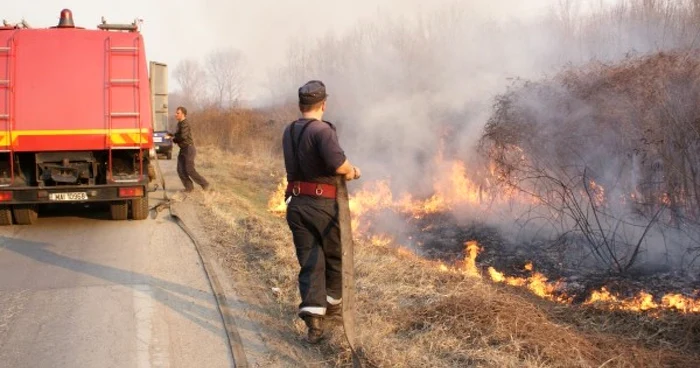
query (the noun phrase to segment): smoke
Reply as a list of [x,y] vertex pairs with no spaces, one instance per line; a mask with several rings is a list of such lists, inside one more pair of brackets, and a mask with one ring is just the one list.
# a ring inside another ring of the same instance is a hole
[[[443,138],[456,155],[467,156],[473,154],[472,147],[490,113],[494,97],[505,90],[513,78],[531,79],[553,74],[566,65],[577,65],[591,60],[618,61],[632,52],[643,53],[692,45],[696,28],[678,21],[682,6],[670,1],[661,13],[638,8],[642,0],[602,6],[598,10],[583,12],[585,2],[565,1],[538,16],[521,19],[503,16],[503,12],[488,12],[490,1],[443,3],[441,8],[419,14],[396,16],[380,12],[375,18],[358,23],[355,28],[338,36],[328,34],[313,40],[296,41],[288,51],[283,69],[272,72],[270,91],[278,98],[294,99],[296,88],[308,79],[324,79],[331,95],[328,117],[339,124],[349,154],[369,169],[373,176],[389,175],[401,181],[425,175],[424,158],[432,159]],[[498,9],[514,3],[502,0]]]
[[[523,17],[501,10],[494,12],[489,4],[509,5],[513,3],[487,1],[444,3],[438,8],[418,14],[396,16],[382,12],[339,35],[328,34],[313,41],[298,41],[288,49],[285,66],[271,72],[270,90],[275,101],[294,101],[296,88],[308,79],[323,79],[331,93],[326,117],[338,125],[342,144],[351,161],[363,168],[365,179],[389,178],[396,193],[407,191],[416,196],[430,195],[446,168],[436,163],[436,158],[465,161],[477,180],[482,173],[476,146],[485,124],[493,114],[496,97],[523,80],[545,80],[568,68],[576,68],[592,61],[615,63],[628,57],[662,51],[694,48],[699,34],[696,19],[697,10],[693,1],[643,1],[589,2],[559,1],[545,11]],[[595,120],[591,107],[562,91],[561,102],[541,95],[521,96],[519,103],[526,105],[538,134],[563,133],[556,127],[563,121],[576,121],[566,133],[571,137],[586,137]],[[544,152],[561,167],[585,162],[594,166],[595,177],[605,183],[615,183],[621,172],[634,178],[634,172],[621,157],[625,152],[618,151],[620,135],[595,134],[586,152],[565,152],[572,157],[563,156],[561,140],[548,147],[530,147]],[[620,187],[608,187],[610,197],[619,194]],[[610,96],[610,103],[615,104],[616,96]],[[631,240],[638,235],[626,234]]]
[[271,91],[283,91],[281,95],[293,99],[297,87],[306,80],[320,78],[326,82],[330,94],[328,118],[338,124],[342,142],[352,160],[361,165],[369,177],[391,177],[394,183],[417,190],[429,189],[434,175],[432,164],[438,149],[447,148],[455,155],[464,156],[473,155],[472,145],[478,137],[493,96],[507,84],[509,77],[534,75],[553,39],[535,24],[522,21],[497,21],[481,15],[488,2],[475,2],[471,5],[449,4],[440,9],[410,17],[382,14],[372,21],[366,21],[341,36],[328,35],[315,43],[298,42],[288,55],[288,65],[278,73]]
[[[631,2],[626,6],[608,10],[622,12],[610,19],[595,13],[593,18],[584,18],[583,26],[566,38],[584,46],[571,54],[579,58],[586,49],[599,60],[607,62],[573,66],[556,77],[531,83],[521,83],[511,91],[500,96],[486,132],[492,149],[491,156],[500,162],[504,175],[511,177],[513,184],[534,194],[547,205],[537,211],[531,209],[528,217],[550,221],[552,230],[581,239],[597,260],[618,271],[624,271],[638,263],[661,263],[686,267],[694,262],[688,255],[697,251],[696,175],[699,164],[697,144],[687,134],[696,130],[699,112],[696,107],[699,86],[697,53],[693,50],[699,30],[693,22],[697,17],[697,10],[691,3]],[[628,50],[625,55],[615,55],[604,37],[594,43],[595,35],[611,34],[597,27],[615,25],[626,30],[607,41]],[[638,57],[627,58],[628,53]]]
[[[294,101],[297,86],[310,79],[322,79],[327,83],[330,95],[328,117],[339,125],[342,141],[349,155],[372,177],[391,177],[397,186],[404,182],[415,190],[430,186],[430,178],[434,177],[432,162],[439,149],[445,149],[449,154],[463,159],[475,155],[474,145],[489,114],[494,97],[505,90],[513,78],[537,78],[568,63],[577,63],[589,59],[580,46],[568,43],[562,34],[564,26],[555,8],[525,17],[513,17],[520,9],[514,8],[512,13],[502,10],[517,3],[506,1],[476,1],[469,4],[459,2],[444,4],[439,8],[425,13],[398,16],[381,12],[375,18],[358,23],[355,28],[340,35],[328,34],[313,41],[296,41],[288,51],[284,68],[271,72],[270,90],[277,101],[283,98]],[[622,51],[614,57],[625,55]]]

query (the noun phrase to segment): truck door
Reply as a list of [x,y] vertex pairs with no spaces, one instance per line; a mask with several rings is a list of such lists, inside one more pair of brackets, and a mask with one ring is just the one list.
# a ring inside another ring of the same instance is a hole
[[153,123],[154,133],[153,137],[156,154],[165,155],[169,160],[172,156],[172,141],[165,138],[168,128],[168,72],[167,65],[159,62],[151,61],[149,67],[151,98],[153,109],[152,111],[153,115],[152,119]]

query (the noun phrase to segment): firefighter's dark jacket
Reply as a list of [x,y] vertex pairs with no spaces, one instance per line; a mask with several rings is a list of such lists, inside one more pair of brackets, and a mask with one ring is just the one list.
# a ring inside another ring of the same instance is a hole
[[181,148],[186,147],[193,146],[194,142],[192,137],[191,128],[187,119],[180,121],[177,125],[177,130],[174,135],[173,142],[178,144]]
[[[336,169],[341,166],[346,159],[345,154],[338,141],[335,126],[329,122],[309,119],[299,119],[286,127],[283,136],[283,149],[288,182],[301,181],[330,184],[335,184]],[[307,129],[302,133],[303,126],[309,123]],[[294,137],[290,135],[294,125]],[[293,148],[294,144],[297,148],[296,156]]]

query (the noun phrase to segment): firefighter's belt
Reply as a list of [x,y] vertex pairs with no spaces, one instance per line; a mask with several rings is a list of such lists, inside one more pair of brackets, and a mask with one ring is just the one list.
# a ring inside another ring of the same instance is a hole
[[319,197],[331,199],[336,199],[336,188],[334,185],[319,183],[296,181],[289,183],[286,189],[286,195],[298,196],[302,195],[314,197]]

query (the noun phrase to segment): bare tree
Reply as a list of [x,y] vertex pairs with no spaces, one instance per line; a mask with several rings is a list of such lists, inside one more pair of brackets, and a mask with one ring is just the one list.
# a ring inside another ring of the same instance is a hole
[[312,54],[312,48],[305,41],[293,40],[287,49],[284,56],[286,63],[282,66],[269,69],[267,75],[267,88],[272,99],[279,101],[290,101],[296,98],[294,92],[298,86],[310,79],[324,79],[325,75],[321,75],[323,64],[315,60]]
[[183,103],[192,106],[199,106],[206,102],[206,73],[198,61],[193,59],[183,59],[176,67],[173,72],[174,77],[180,86],[180,90]]
[[555,15],[560,24],[565,39],[572,40],[576,32],[577,21],[580,17],[581,2],[578,0],[559,0],[554,10],[555,11]]
[[222,108],[235,105],[240,99],[245,81],[245,61],[243,53],[236,49],[230,48],[215,51],[209,54],[207,58],[206,68],[214,101],[217,106]]

